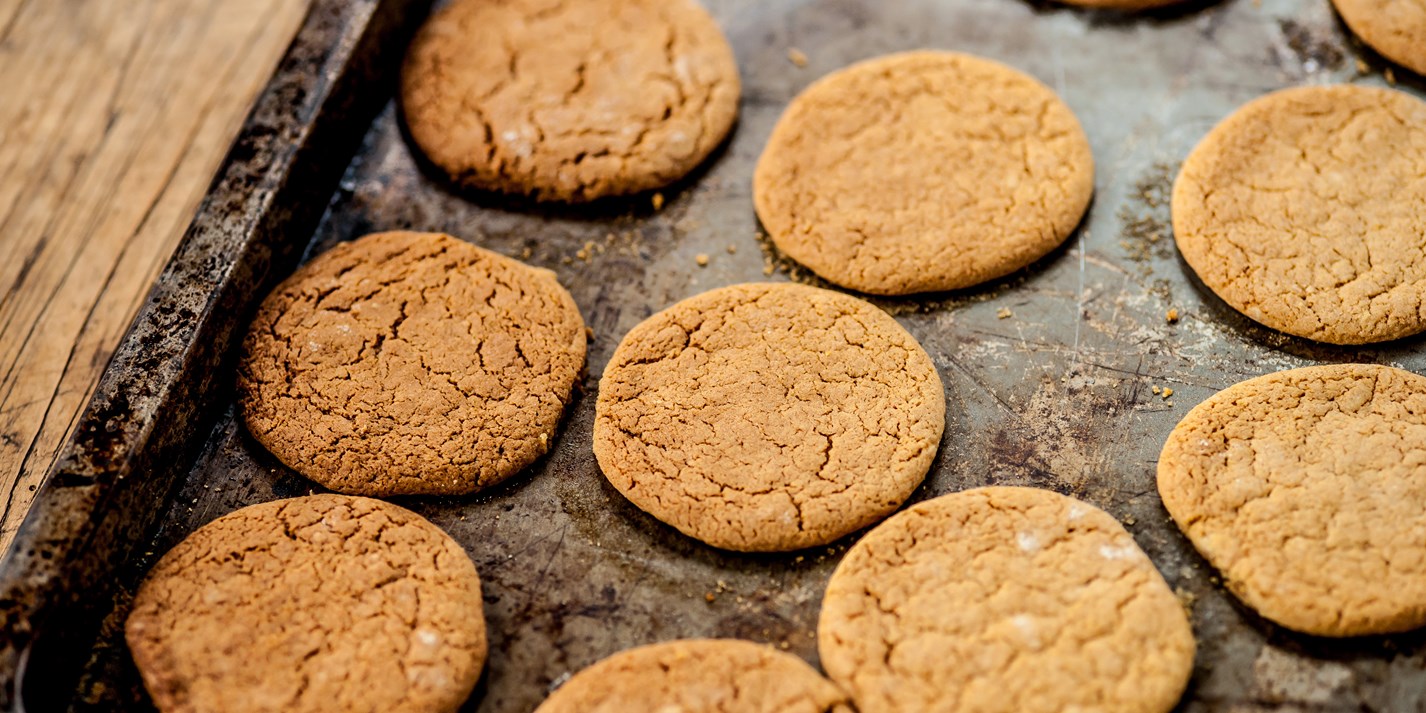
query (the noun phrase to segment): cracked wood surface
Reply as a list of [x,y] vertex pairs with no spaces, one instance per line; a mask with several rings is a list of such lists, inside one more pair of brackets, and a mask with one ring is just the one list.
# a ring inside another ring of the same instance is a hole
[[136,0],[121,3],[98,0],[0,0],[0,191],[0,493],[6,498],[0,528],[0,553],[7,547],[115,346],[187,224],[250,105],[292,37],[308,5],[308,0]]

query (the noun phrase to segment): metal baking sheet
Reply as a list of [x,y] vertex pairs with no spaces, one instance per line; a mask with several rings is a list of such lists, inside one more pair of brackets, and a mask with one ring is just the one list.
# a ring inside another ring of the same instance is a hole
[[[1241,103],[1275,88],[1318,83],[1385,84],[1387,63],[1352,40],[1325,0],[1229,0],[1132,15],[1009,0],[709,0],[737,53],[744,85],[740,119],[730,140],[699,172],[663,193],[667,204],[655,211],[649,195],[583,207],[538,206],[452,189],[415,157],[391,102],[370,124],[315,231],[278,217],[272,240],[313,253],[377,229],[441,230],[556,272],[573,294],[593,332],[587,375],[550,454],[512,482],[473,497],[400,499],[463,543],[484,580],[491,652],[487,671],[466,709],[486,713],[529,711],[572,672],[628,646],[679,637],[730,636],[768,642],[816,663],[815,624],[823,585],[850,541],[787,555],[738,555],[703,547],[634,508],[603,480],[592,454],[590,432],[599,377],[621,335],[648,315],[682,298],[722,285],[759,280],[819,281],[779,255],[759,230],[749,191],[752,168],[782,108],[808,82],[856,60],[912,48],[950,48],[998,59],[1038,77],[1057,91],[1085,125],[1097,161],[1095,198],[1084,223],[1063,247],[1022,272],[978,289],[904,299],[875,299],[920,340],[941,371],[949,403],[946,435],[925,484],[912,501],[983,484],[1032,485],[1082,497],[1122,519],[1190,609],[1200,649],[1182,711],[1426,711],[1426,634],[1332,640],[1297,635],[1263,621],[1232,598],[1169,520],[1154,487],[1155,460],[1166,435],[1189,408],[1223,387],[1271,371],[1319,363],[1363,361],[1426,371],[1419,338],[1365,349],[1323,346],[1274,333],[1233,312],[1196,281],[1173,247],[1167,197],[1178,163],[1210,127]],[[219,372],[172,492],[154,495],[157,531],[114,566],[117,595],[77,691],[76,710],[142,709],[147,705],[118,633],[129,592],[155,558],[199,525],[247,504],[314,492],[318,488],[282,465],[247,436],[232,410],[230,340],[208,360]],[[226,315],[205,314],[239,335],[253,307],[280,274],[257,278]],[[262,277],[268,257],[239,252],[238,267]],[[1421,80],[1396,68],[1398,87],[1421,96]],[[133,363],[120,361],[112,378],[141,377]],[[807,55],[805,68],[788,59],[793,49]]]

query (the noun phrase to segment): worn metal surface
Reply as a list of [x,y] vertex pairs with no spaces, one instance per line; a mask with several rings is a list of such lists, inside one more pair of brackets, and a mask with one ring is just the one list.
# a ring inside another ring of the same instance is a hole
[[[1332,348],[1274,334],[1231,311],[1193,280],[1172,246],[1166,198],[1178,162],[1210,127],[1239,104],[1266,91],[1295,84],[1346,81],[1381,84],[1382,61],[1350,42],[1325,0],[1233,0],[1135,17],[1029,4],[1015,0],[784,0],[710,1],[735,47],[744,79],[742,118],[727,146],[653,212],[648,197],[578,209],[515,205],[490,195],[457,194],[417,163],[391,106],[372,125],[312,242],[311,251],[381,228],[439,229],[558,272],[595,332],[583,394],[573,403],[553,452],[515,480],[478,497],[401,499],[457,538],[475,560],[484,581],[492,651],[488,671],[467,709],[489,713],[531,710],[562,678],[605,655],[640,643],[686,636],[735,636],[773,643],[815,662],[815,624],[822,587],[848,542],[794,554],[755,556],[721,553],[689,540],[628,505],[603,479],[591,454],[590,433],[597,379],[622,334],[655,310],[708,288],[752,279],[809,279],[760,240],[750,198],[750,171],[785,102],[816,77],[860,58],[916,47],[952,48],[997,58],[1039,77],[1059,92],[1084,123],[1098,163],[1096,197],[1084,225],[1060,250],[1015,276],[980,289],[904,300],[877,299],[919,339],[941,369],[949,404],[947,436],[918,499],[986,483],[1034,485],[1077,495],[1120,517],[1190,607],[1201,649],[1183,710],[1426,710],[1426,637],[1422,633],[1338,642],[1296,635],[1258,619],[1229,596],[1168,519],[1154,489],[1154,463],[1165,436],[1189,407],[1229,384],[1274,370],[1324,362],[1369,361],[1426,371],[1420,338],[1373,348]],[[227,401],[174,498],[163,502],[159,533],[117,580],[126,593],[158,555],[196,527],[242,505],[314,491],[315,486],[282,466],[243,431]],[[116,632],[124,608],[122,596],[81,688],[80,710],[141,706],[142,695]],[[224,317],[240,329],[259,294]],[[136,365],[120,361],[114,378],[139,376]],[[787,59],[793,47],[811,60],[803,69]],[[1421,83],[1396,72],[1420,96]],[[231,368],[215,353],[213,369]]]

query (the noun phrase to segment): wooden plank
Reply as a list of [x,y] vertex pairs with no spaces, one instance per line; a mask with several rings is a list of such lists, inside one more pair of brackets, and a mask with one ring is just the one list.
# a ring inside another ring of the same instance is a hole
[[7,546],[117,342],[182,233],[247,110],[299,26],[309,0],[0,0],[0,86],[7,87],[0,105],[0,499],[0,552]]

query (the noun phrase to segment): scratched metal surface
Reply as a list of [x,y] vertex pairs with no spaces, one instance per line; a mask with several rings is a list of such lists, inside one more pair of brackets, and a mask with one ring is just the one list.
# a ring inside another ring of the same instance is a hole
[[[1166,196],[1179,160],[1216,121],[1253,96],[1284,86],[1345,81],[1382,85],[1384,62],[1353,43],[1325,0],[1237,0],[1136,17],[1003,0],[727,1],[711,3],[736,50],[745,85],[741,119],[728,145],[654,213],[645,198],[587,209],[515,208],[492,196],[458,195],[418,165],[391,106],[374,124],[311,244],[315,251],[374,229],[443,230],[558,272],[594,331],[586,378],[552,453],[511,483],[477,497],[401,500],[463,542],[483,576],[492,653],[487,673],[467,709],[487,713],[528,711],[570,673],[624,647],[676,637],[733,636],[771,642],[816,663],[815,624],[822,587],[849,541],[790,555],[749,556],[720,553],[683,537],[627,504],[603,479],[592,456],[590,431],[598,379],[620,336],[650,313],[702,290],[748,280],[810,279],[760,239],[750,197],[751,169],[784,104],[814,78],[853,61],[892,51],[923,47],[958,49],[1002,60],[1042,79],[1060,93],[1086,127],[1097,163],[1096,196],[1085,223],[1064,247],[1024,272],[982,289],[903,300],[878,300],[918,338],[941,370],[949,402],[947,432],[930,474],[914,500],[983,484],[1035,485],[1077,495],[1120,517],[1190,607],[1201,649],[1183,710],[1426,710],[1426,638],[1419,634],[1343,642],[1294,635],[1256,618],[1227,594],[1169,521],[1154,490],[1155,459],[1166,434],[1190,407],[1226,385],[1267,372],[1321,362],[1370,361],[1426,370],[1418,339],[1376,348],[1331,348],[1277,335],[1233,313],[1192,279],[1171,244]],[[161,553],[194,528],[242,505],[311,492],[315,487],[270,457],[245,434],[228,407],[192,469],[145,560],[134,565],[126,587]],[[135,676],[113,629],[84,685],[82,710],[141,704]],[[795,46],[811,60],[801,69],[786,58]],[[1421,84],[1398,69],[1398,78],[1419,96]],[[1169,308],[1183,315],[1176,325],[1164,320]],[[1174,389],[1166,400],[1153,387]]]

